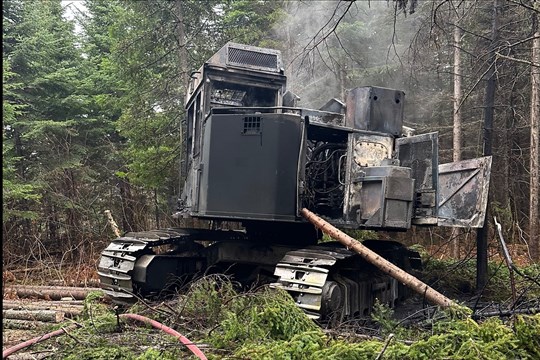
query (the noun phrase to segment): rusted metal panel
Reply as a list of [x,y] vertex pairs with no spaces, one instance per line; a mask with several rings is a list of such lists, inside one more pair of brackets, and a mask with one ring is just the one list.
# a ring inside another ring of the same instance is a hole
[[492,156],[479,158],[439,165],[439,170],[438,225],[442,226],[479,228],[483,226],[485,217],[488,198]]

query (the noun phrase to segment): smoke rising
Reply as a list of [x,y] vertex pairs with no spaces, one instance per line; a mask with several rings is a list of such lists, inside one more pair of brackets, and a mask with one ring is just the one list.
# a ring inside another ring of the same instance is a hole
[[[370,85],[399,89],[405,91],[408,99],[413,92],[415,84],[408,79],[412,68],[407,64],[410,45],[418,30],[420,23],[426,19],[421,10],[410,16],[395,8],[395,3],[390,1],[292,1],[286,3],[287,17],[276,29],[276,35],[281,41],[286,75],[288,76],[288,89],[300,96],[300,107],[319,108],[332,98],[345,99],[345,90]],[[423,115],[414,113],[414,117]]]

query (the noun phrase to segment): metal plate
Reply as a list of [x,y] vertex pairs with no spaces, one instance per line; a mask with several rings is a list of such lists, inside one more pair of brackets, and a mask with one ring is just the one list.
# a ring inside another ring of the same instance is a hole
[[415,180],[415,191],[416,201],[414,207],[414,213],[412,221],[415,224],[437,224],[437,203],[438,175],[438,133],[434,132],[410,137],[400,138],[396,140],[396,149],[399,161],[401,166],[412,168],[412,176]]
[[439,193],[438,200],[439,206],[438,217],[438,225],[442,226],[479,228],[483,226],[486,213],[491,169],[492,157],[485,157],[439,165]]

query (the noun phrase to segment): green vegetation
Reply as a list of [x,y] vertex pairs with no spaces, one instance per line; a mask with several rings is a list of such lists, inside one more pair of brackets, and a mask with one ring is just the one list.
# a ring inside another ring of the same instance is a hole
[[[436,311],[433,316],[406,327],[400,324],[393,316],[393,311],[385,306],[377,304],[369,326],[377,330],[375,335],[351,337],[354,327],[326,332],[317,324],[307,318],[286,293],[264,287],[241,294],[234,290],[236,286],[224,276],[207,276],[191,284],[188,289],[167,302],[149,306],[137,304],[126,312],[137,312],[174,328],[200,346],[208,359],[374,359],[384,351],[384,359],[537,359],[540,355],[540,314],[532,316],[518,315],[503,321],[497,317],[478,322],[470,318],[469,312],[460,310]],[[152,328],[120,319],[120,325],[111,307],[103,305],[99,291],[88,296],[83,317],[79,321],[83,326],[56,340],[54,344],[46,342],[38,346],[42,349],[54,347],[53,359],[162,359],[195,358],[184,346],[171,336]]]
[[[476,286],[476,259],[456,260],[440,260],[433,258],[426,258],[424,253],[424,269],[422,277],[425,282],[451,296],[459,296],[465,294],[472,294]],[[510,272],[504,263],[488,262],[488,283],[481,293],[487,300],[498,301],[505,301],[511,297]],[[523,299],[534,299],[540,297],[540,286],[530,286],[533,282],[515,273],[514,275],[516,282],[516,291],[518,295],[523,293]],[[540,266],[537,264],[532,264],[520,270],[524,275],[536,280],[540,280]]]

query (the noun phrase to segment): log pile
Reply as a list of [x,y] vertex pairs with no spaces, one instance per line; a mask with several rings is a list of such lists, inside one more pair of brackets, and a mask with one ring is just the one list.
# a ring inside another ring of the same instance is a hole
[[87,296],[90,291],[100,290],[96,288],[80,288],[60,286],[55,287],[51,286],[40,286],[12,285],[5,289],[5,293],[15,294],[20,299],[14,300],[4,299],[2,304],[3,312],[3,328],[8,329],[29,330],[38,329],[55,323],[59,323],[68,318],[72,319],[82,314],[84,305],[82,300]]
[[61,300],[65,298],[71,298],[75,300],[84,300],[91,291],[99,291],[99,288],[67,287],[69,286],[41,286],[19,285],[11,285],[4,290],[8,293],[14,293],[20,298],[33,298],[49,300]]
[[47,310],[61,312],[63,313],[65,317],[72,318],[78,316],[82,313],[83,309],[83,302],[78,300],[76,301],[41,301],[33,302],[17,300],[4,300],[2,305],[3,311],[10,310],[30,311],[41,310]]

